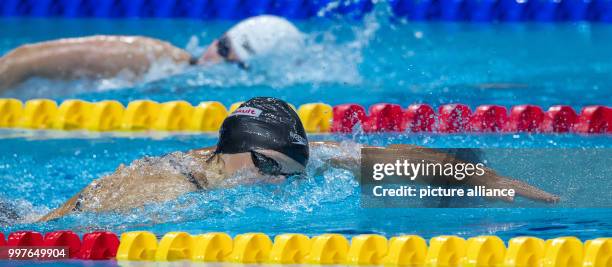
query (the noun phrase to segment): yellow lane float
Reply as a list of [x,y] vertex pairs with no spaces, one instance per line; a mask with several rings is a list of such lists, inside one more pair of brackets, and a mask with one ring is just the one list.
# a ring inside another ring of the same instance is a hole
[[463,266],[466,267],[495,266],[502,266],[505,254],[506,254],[506,248],[503,241],[499,237],[493,236],[480,236],[468,239],[466,246],[466,254]]
[[273,245],[270,253],[270,257],[269,262],[276,264],[302,264],[306,262],[306,256],[310,253],[311,245],[311,241],[306,235],[298,234],[282,234],[275,237]]
[[154,260],[158,245],[156,237],[153,233],[145,231],[135,231],[133,232],[127,232],[122,234],[119,247],[116,256],[117,260],[134,261],[149,261]]
[[55,101],[47,99],[34,99],[26,102],[24,108],[22,115],[21,120],[19,125],[24,128],[37,129],[48,129],[52,127],[57,115],[58,111],[57,104]]
[[272,246],[272,242],[268,236],[262,233],[248,233],[237,235],[234,239],[234,248],[232,252],[229,256],[229,261],[237,263],[262,263],[267,262],[269,257]]
[[224,119],[228,116],[228,112],[226,108],[220,102],[214,101],[209,101],[205,102],[201,102],[198,106],[194,108],[190,126],[190,130],[197,131],[209,131],[211,132],[218,131]]
[[53,128],[60,130],[67,130],[84,129],[86,124],[89,120],[92,113],[92,109],[93,107],[92,103],[85,101],[72,99],[62,102],[58,109],[56,119],[54,122]]
[[167,102],[160,105],[159,113],[156,119],[154,119],[153,128],[154,130],[175,131],[185,130],[189,129],[191,124],[192,114],[194,109],[192,105],[185,101],[170,101],[172,102]]
[[582,242],[575,237],[561,237],[546,241],[545,252],[542,267],[563,267],[578,266],[582,265],[584,254]]
[[196,261],[207,262],[221,262],[225,260],[230,254],[233,250],[233,242],[232,238],[228,235],[224,233],[210,233],[202,234],[194,236],[194,247],[192,256],[192,260]]
[[122,120],[125,110],[124,106],[120,102],[111,100],[106,100],[92,104],[91,113],[88,120],[85,124],[85,129],[92,131],[110,131],[120,129]]
[[425,260],[426,266],[430,267],[445,266],[459,266],[463,259],[465,255],[466,247],[466,241],[462,238],[455,236],[440,236],[430,239],[430,246]]
[[366,234],[359,235],[352,238],[348,253],[346,262],[349,264],[358,265],[377,265],[381,264],[388,251],[388,243],[386,238],[380,235]]
[[330,130],[333,112],[332,107],[326,104],[320,103],[313,103],[309,104],[305,104],[299,107],[298,114],[303,124],[306,131],[314,133],[319,132],[329,132]]
[[540,263],[544,255],[545,241],[541,239],[533,237],[517,237],[510,240],[508,246],[507,252],[504,259],[504,266],[509,267],[538,266]]
[[194,246],[194,240],[192,236],[185,232],[169,232],[160,240],[155,256],[155,261],[170,261],[187,260],[191,260],[192,258]]
[[187,260],[201,262],[230,262],[242,264],[260,264],[264,263],[277,264],[356,265],[414,266],[425,267],[554,267],[609,267],[612,260],[612,238],[599,238],[583,243],[575,237],[561,237],[545,241],[534,237],[518,237],[510,239],[507,249],[502,239],[495,236],[477,236],[467,240],[456,236],[440,236],[430,239],[428,248],[426,240],[419,236],[409,235],[393,237],[388,240],[382,235],[366,234],[354,236],[350,242],[345,236],[338,234],[322,234],[311,238],[302,234],[281,234],[276,236],[273,242],[266,234],[260,233],[239,234],[232,239],[228,234],[216,232],[194,235],[183,232],[170,232],[164,235],[158,243],[154,234],[144,231],[122,233],[116,258],[121,261],[174,261]]
[[235,103],[234,103],[230,106],[229,111],[229,113],[232,113],[233,112],[240,107],[240,105],[244,103],[245,102],[237,102]]
[[129,103],[126,109],[122,120],[122,124],[121,129],[130,131],[139,130],[144,130],[151,129],[153,124],[156,120],[159,114],[161,108],[159,103],[154,101],[146,100],[137,100]]
[[23,106],[22,102],[16,99],[0,99],[0,127],[5,128],[10,128],[18,126],[18,120],[20,119],[23,112]]
[[312,238],[312,244],[311,251],[307,258],[307,263],[316,264],[340,264],[346,262],[346,260],[349,248],[349,242],[344,236],[337,234],[324,234]]
[[425,263],[425,259],[427,252],[427,245],[426,240],[419,236],[413,235],[405,235],[407,236],[392,237],[389,241],[389,248],[388,253],[385,257],[384,262],[385,265],[402,266],[423,266]]

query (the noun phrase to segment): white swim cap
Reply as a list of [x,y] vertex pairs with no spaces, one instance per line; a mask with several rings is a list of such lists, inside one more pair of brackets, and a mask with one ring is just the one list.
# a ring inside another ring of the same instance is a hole
[[290,22],[283,18],[269,15],[261,15],[244,20],[233,27],[225,33],[231,44],[233,50],[241,61],[245,61],[255,55],[259,55],[269,53],[273,51],[296,49],[300,47],[303,41],[302,33]]

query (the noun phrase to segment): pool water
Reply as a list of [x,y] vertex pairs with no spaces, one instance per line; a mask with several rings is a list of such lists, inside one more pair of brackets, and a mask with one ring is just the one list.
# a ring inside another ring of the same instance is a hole
[[[241,186],[235,188],[189,194],[168,203],[148,206],[128,214],[78,214],[47,223],[29,223],[4,226],[3,230],[33,229],[45,232],[58,229],[72,229],[80,233],[102,228],[118,232],[142,229],[161,235],[168,231],[181,230],[195,233],[222,231],[234,234],[261,230],[271,235],[288,232],[299,232],[313,235],[328,232],[336,232],[351,235],[365,233],[379,233],[387,236],[411,233],[428,237],[445,234],[468,236],[483,234],[496,234],[506,239],[519,235],[533,235],[545,238],[563,235],[575,235],[586,238],[611,235],[610,209],[554,209],[545,207],[528,209],[501,208],[479,209],[360,209],[359,185],[352,175],[340,169],[331,169],[322,175],[310,177],[306,180],[291,180],[285,183]],[[4,148],[0,154],[0,191],[5,199],[11,199],[22,215],[36,217],[59,205],[100,175],[111,172],[121,163],[127,163],[147,155],[161,155],[169,152],[216,144],[216,137],[203,135],[184,135],[155,140],[148,138],[122,138],[116,137],[44,139],[38,138],[0,138],[0,146]],[[483,135],[479,136],[457,135],[366,135],[356,134],[349,136],[311,136],[311,140],[356,140],[370,144],[410,143],[435,147],[526,147],[530,148],[589,147],[610,148],[608,137],[542,136]],[[605,198],[608,190],[605,173],[582,176],[582,183],[593,185],[590,198],[579,200],[583,206],[599,195]],[[563,196],[568,201],[566,193],[568,182],[551,177],[549,182],[544,179],[533,180],[545,189]],[[316,166],[325,153],[314,149],[311,164]],[[513,167],[513,162],[495,168],[503,174]],[[609,167],[602,170],[612,171]]]
[[[308,34],[309,47],[302,52],[291,55],[272,56],[253,66],[253,71],[245,72],[234,66],[220,66],[212,68],[194,68],[170,77],[161,74],[160,68],[146,76],[149,82],[132,85],[120,79],[111,79],[96,83],[86,82],[63,83],[44,81],[32,81],[17,89],[0,95],[20,98],[49,97],[58,100],[69,98],[82,98],[91,100],[116,99],[125,102],[136,99],[147,98],[159,101],[182,99],[195,104],[205,100],[215,100],[228,104],[255,96],[266,95],[278,96],[296,105],[320,100],[332,105],[351,102],[367,105],[379,102],[390,102],[405,105],[420,101],[434,105],[459,102],[475,106],[485,103],[507,105],[531,103],[546,106],[557,104],[569,104],[577,108],[590,104],[610,105],[612,59],[612,27],[608,24],[568,23],[542,24],[520,23],[516,24],[404,23],[393,21],[382,6],[360,21],[318,19],[296,22],[299,28]],[[183,20],[109,20],[95,19],[85,20],[0,18],[3,28],[0,34],[0,55],[22,44],[59,38],[101,34],[145,35],[166,40],[197,55],[216,37],[235,22]]]
[[[516,105],[529,103],[546,107],[556,104],[570,105],[577,109],[594,104],[612,106],[612,48],[612,26],[603,24],[506,24],[406,23],[389,18],[383,5],[361,20],[319,19],[297,22],[298,27],[308,34],[309,49],[294,55],[275,55],[261,60],[248,73],[232,65],[188,69],[172,75],[155,69],[143,81],[133,84],[120,78],[97,81],[60,82],[35,79],[0,96],[26,100],[37,96],[59,100],[78,98],[92,101],[115,99],[125,103],[137,99],[150,99],[158,101],[183,100],[196,104],[201,101],[214,100],[227,104],[263,95],[280,97],[296,105],[321,101],[332,105],[353,102],[366,106],[381,102],[397,103],[403,106],[420,102],[436,106],[447,103]],[[174,201],[147,206],[129,213],[77,214],[46,223],[33,223],[37,218],[61,204],[96,178],[113,171],[119,165],[146,156],[157,156],[178,150],[186,150],[216,144],[215,134],[163,134],[142,135],[40,132],[2,129],[0,138],[0,198],[16,208],[24,219],[0,226],[3,233],[23,229],[43,231],[70,229],[80,233],[103,229],[117,232],[147,230],[162,236],[165,232],[179,230],[194,233],[221,231],[233,234],[255,231],[270,234],[297,232],[312,235],[330,232],[346,234],[378,233],[383,235],[418,234],[427,238],[437,235],[454,234],[466,237],[484,234],[496,234],[506,240],[518,235],[532,235],[544,238],[571,235],[584,239],[612,235],[612,210],[608,208],[557,208],[425,209],[363,209],[359,203],[359,184],[352,175],[340,169],[331,169],[322,175],[278,184],[253,185],[188,194]],[[196,54],[233,23],[222,21],[164,20],[116,20],[0,19],[0,55],[22,44],[58,38],[98,34],[145,35],[167,40]],[[436,147],[536,148],[612,148],[611,136],[551,135],[485,135],[389,134],[367,135],[358,132],[348,135],[311,135],[310,140],[352,141],[376,145],[404,143]],[[582,182],[609,196],[609,172],[583,177]],[[568,184],[558,180],[541,181],[544,189],[560,194]],[[313,164],[323,152],[313,151]],[[604,163],[610,159],[592,158]],[[590,201],[579,198],[580,205]]]

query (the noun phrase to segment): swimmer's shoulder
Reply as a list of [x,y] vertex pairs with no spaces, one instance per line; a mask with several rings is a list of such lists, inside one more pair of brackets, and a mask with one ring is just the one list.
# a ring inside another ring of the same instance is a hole
[[189,154],[189,155],[203,158],[207,158],[213,155],[214,151],[216,150],[216,146],[210,146],[212,147],[207,147],[190,150],[185,153]]
[[37,45],[46,45],[55,44],[60,45],[83,44],[96,44],[111,43],[134,44],[142,44],[146,45],[157,44],[169,44],[168,42],[153,38],[144,36],[136,35],[93,35],[89,36],[64,38],[52,40],[44,41],[36,43],[22,46],[25,47]]
[[44,50],[49,51],[49,49],[60,49],[65,52],[68,48],[71,51],[82,49],[89,51],[92,49],[110,49],[114,51],[122,51],[125,53],[151,53],[159,57],[164,56],[168,56],[177,61],[189,62],[193,56],[183,49],[177,47],[166,41],[145,36],[133,35],[135,36],[121,35],[94,35],[90,36],[58,39],[23,45],[8,53],[11,54],[29,54],[33,52]]
[[313,148],[340,148],[338,149],[347,148],[358,148],[373,147],[377,147],[375,146],[366,145],[350,141],[344,141],[340,142],[334,141],[313,141],[309,143],[312,149]]

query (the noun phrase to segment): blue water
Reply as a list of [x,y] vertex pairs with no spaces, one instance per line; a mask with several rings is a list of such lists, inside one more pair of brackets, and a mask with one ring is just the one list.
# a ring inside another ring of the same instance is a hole
[[[0,95],[21,98],[48,97],[60,100],[68,98],[82,98],[91,100],[116,99],[126,102],[135,99],[148,98],[160,101],[184,99],[195,104],[205,100],[216,100],[229,104],[257,95],[275,95],[297,105],[308,102],[323,101],[333,105],[352,101],[365,105],[380,102],[393,102],[406,106],[417,101],[436,105],[459,101],[474,106],[486,103],[491,104],[510,105],[530,103],[546,107],[555,104],[569,104],[577,108],[593,104],[612,105],[610,95],[612,80],[612,50],[609,45],[612,41],[612,27],[607,24],[530,24],[394,23],[380,10],[359,21],[314,20],[298,22],[298,27],[309,35],[310,48],[293,56],[304,63],[298,66],[284,64],[287,58],[273,58],[247,73],[234,66],[221,66],[207,69],[195,68],[169,78],[162,79],[154,74],[151,82],[131,86],[114,80],[101,85],[82,82],[68,84],[33,81],[19,89]],[[219,22],[184,20],[93,20],[31,19],[0,19],[3,29],[0,33],[0,55],[24,43],[60,38],[99,34],[144,35],[162,39],[197,54],[213,39],[231,26],[231,22]]]
[[[196,68],[168,77],[152,74],[143,83],[131,84],[121,80],[62,82],[34,80],[1,95],[21,98],[46,97],[58,100],[77,98],[92,100],[114,99],[124,102],[145,98],[160,101],[183,99],[195,104],[205,100],[217,100],[227,105],[253,96],[268,95],[280,97],[296,105],[320,101],[332,104],[355,102],[365,106],[380,102],[400,103],[404,107],[416,101],[436,105],[454,102],[465,103],[474,107],[481,104],[514,105],[528,103],[547,107],[554,104],[568,104],[578,109],[585,105],[598,104],[612,106],[612,25],[599,24],[488,24],[404,23],[390,20],[383,7],[378,8],[361,21],[319,20],[301,21],[297,26],[309,35],[310,48],[293,56],[304,63],[298,66],[285,64],[285,59],[272,57],[262,61],[248,73],[228,64],[207,69]],[[234,234],[252,231],[264,232],[271,235],[288,232],[299,232],[311,235],[329,232],[346,234],[377,233],[385,235],[418,234],[427,237],[445,234],[454,234],[466,237],[484,234],[496,234],[505,239],[520,235],[532,235],[544,238],[572,235],[585,239],[612,235],[612,211],[608,208],[574,209],[549,208],[526,209],[364,209],[359,206],[359,186],[353,176],[341,170],[331,169],[323,175],[271,185],[240,186],[236,188],[189,194],[168,203],[151,205],[127,214],[76,214],[49,223],[34,223],[30,221],[58,206],[96,178],[113,171],[119,165],[148,155],[155,156],[178,150],[186,150],[216,144],[216,135],[158,134],[141,136],[1,130],[0,136],[0,197],[17,207],[25,222],[0,226],[1,232],[29,229],[45,232],[60,229],[71,229],[80,233],[102,229],[114,231],[149,230],[159,235],[178,230],[196,233],[222,231]],[[96,34],[140,34],[167,40],[197,54],[215,37],[232,25],[228,22],[209,22],[185,20],[77,20],[45,19],[0,19],[0,55],[21,44],[49,39]],[[312,135],[311,140],[351,140],[368,144],[383,145],[402,143],[438,147],[537,148],[612,148],[612,139],[608,136],[556,135],[365,135],[358,133],[352,135]],[[603,197],[610,193],[609,173],[598,173],[581,180],[581,184],[597,188]],[[541,181],[544,189],[563,195],[567,182],[554,180]],[[589,200],[576,200],[585,204]]]
[[[21,229],[35,229],[44,232],[59,229],[72,229],[81,233],[98,229],[105,229],[120,232],[139,229],[149,230],[161,235],[167,231],[182,230],[194,233],[212,231],[225,231],[233,234],[252,231],[262,231],[273,235],[286,232],[301,232],[314,235],[326,232],[338,232],[350,235],[364,233],[380,233],[388,236],[409,233],[419,234],[428,237],[444,234],[471,236],[482,234],[497,234],[507,239],[517,235],[534,235],[546,238],[562,235],[575,235],[585,239],[612,234],[610,220],[612,213],[609,209],[368,209],[359,208],[359,183],[349,174],[341,170],[333,169],[323,175],[276,185],[241,186],[237,188],[190,194],[176,201],[147,207],[129,214],[79,214],[48,223],[20,224],[3,227],[6,232]],[[23,215],[34,213],[40,215],[57,206],[99,176],[111,172],[121,163],[127,163],[147,155],[160,155],[177,150],[185,150],[215,144],[215,136],[197,135],[184,135],[155,140],[148,138],[121,138],[115,137],[48,139],[40,138],[0,138],[0,146],[4,148],[0,154],[0,190],[5,198],[17,201]],[[410,143],[435,147],[526,147],[533,148],[588,147],[611,148],[609,137],[503,135],[470,136],[466,135],[356,135],[346,136],[312,136],[311,140],[356,140],[370,144]],[[593,206],[590,202],[607,195],[609,188],[606,174],[588,173],[577,182],[593,186],[587,194],[579,195],[582,206]],[[543,188],[568,198],[569,182],[551,177],[549,182],[536,176],[534,182]],[[544,162],[529,169],[535,173],[528,176],[555,171],[538,169]],[[503,175],[512,169],[512,162],[498,168]],[[314,163],[321,152],[313,151]],[[577,171],[568,166],[566,171]]]

